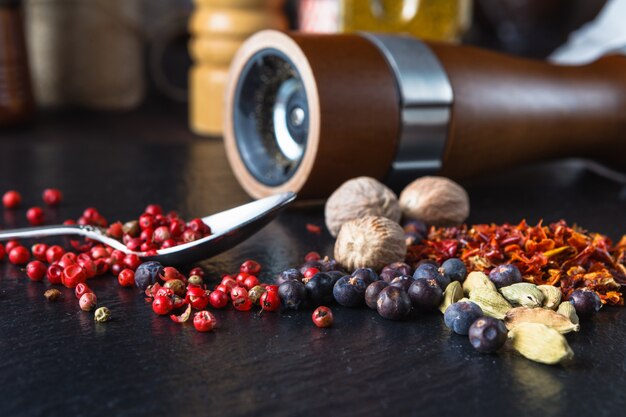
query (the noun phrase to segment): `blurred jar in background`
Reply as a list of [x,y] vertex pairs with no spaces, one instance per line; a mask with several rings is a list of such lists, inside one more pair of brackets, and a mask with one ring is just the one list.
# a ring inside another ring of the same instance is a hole
[[300,27],[302,31],[328,33],[357,31],[361,30],[379,32],[407,33],[423,39],[449,41],[459,41],[462,34],[469,26],[471,15],[471,0],[300,0]]
[[0,127],[11,125],[25,120],[32,112],[33,104],[30,86],[29,75],[21,14],[18,0],[0,0]]
[[44,107],[82,107],[96,109],[127,109],[136,107],[143,99],[145,90],[140,8],[140,0],[25,0],[26,28],[34,91],[37,104]]
[[190,50],[194,63],[190,76],[190,127],[196,134],[221,135],[223,126],[223,100],[225,84],[230,63],[236,52],[246,38],[263,29],[286,29],[290,26],[283,9],[285,0],[195,0],[196,8],[190,19],[190,31],[193,37],[190,43]]

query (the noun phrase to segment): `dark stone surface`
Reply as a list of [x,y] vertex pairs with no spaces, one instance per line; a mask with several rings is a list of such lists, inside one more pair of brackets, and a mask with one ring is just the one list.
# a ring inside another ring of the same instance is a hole
[[[626,325],[624,308],[606,308],[583,323],[581,333],[567,336],[576,356],[572,365],[551,367],[534,363],[509,352],[485,356],[473,350],[466,339],[447,330],[439,313],[417,315],[404,322],[387,321],[368,308],[352,309],[333,306],[336,324],[330,329],[317,329],[310,320],[311,311],[257,314],[228,310],[215,312],[220,325],[212,334],[198,334],[190,324],[181,325],[153,314],[138,290],[121,288],[111,275],[89,281],[102,305],[110,307],[114,320],[105,324],[94,323],[93,314],[80,311],[72,291],[61,288],[66,300],[52,305],[42,298],[48,283],[30,283],[24,273],[4,261],[0,266],[0,416],[224,415],[232,416],[419,415],[508,416],[623,415],[626,405],[623,389],[626,384]],[[25,202],[18,212],[3,211],[2,227],[23,226],[25,209],[40,202],[41,190],[52,185],[65,191],[65,201],[58,210],[45,209],[50,222],[78,216],[86,206],[97,206],[109,220],[133,218],[151,201],[190,216],[203,215],[249,201],[227,167],[220,140],[195,138],[186,131],[181,117],[171,126],[157,119],[155,136],[165,135],[159,125],[179,134],[181,140],[150,140],[151,128],[109,127],[100,124],[116,118],[88,116],[79,129],[49,120],[23,130],[0,132],[0,193],[10,188],[22,191]],[[472,202],[471,222],[535,221],[563,218],[617,239],[624,231],[625,200],[621,185],[571,163],[523,170],[467,183]],[[306,232],[305,223],[324,224],[321,206],[291,208],[247,242],[203,264],[214,284],[222,273],[235,271],[241,262],[251,257],[265,265],[261,278],[268,283],[280,270],[297,265],[309,249],[332,254],[332,240],[325,230],[320,236]],[[138,120],[151,121],[144,114]]]

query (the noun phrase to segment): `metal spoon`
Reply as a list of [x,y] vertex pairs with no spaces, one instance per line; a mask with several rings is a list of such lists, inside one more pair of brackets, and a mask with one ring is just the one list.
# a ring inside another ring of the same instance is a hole
[[93,226],[71,225],[59,225],[7,230],[0,232],[0,241],[16,239],[39,238],[67,235],[79,235],[99,242],[128,254],[135,254],[145,261],[152,260],[171,265],[178,265],[203,260],[230,249],[255,233],[272,220],[282,209],[295,200],[296,194],[292,192],[287,192],[265,198],[215,214],[202,218],[203,222],[210,226],[213,234],[204,238],[165,249],[158,249],[156,255],[147,256],[145,252],[135,252],[128,249],[123,243],[106,235],[102,229]]

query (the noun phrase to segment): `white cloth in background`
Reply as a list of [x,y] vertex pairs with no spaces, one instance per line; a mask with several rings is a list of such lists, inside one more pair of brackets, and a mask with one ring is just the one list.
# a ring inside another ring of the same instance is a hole
[[572,33],[566,43],[553,52],[549,59],[555,63],[577,65],[591,62],[608,53],[620,52],[626,54],[626,0],[609,0],[594,21],[586,24],[578,30]]

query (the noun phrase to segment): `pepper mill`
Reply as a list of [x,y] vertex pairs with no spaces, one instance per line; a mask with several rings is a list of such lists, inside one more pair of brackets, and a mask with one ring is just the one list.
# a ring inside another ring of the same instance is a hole
[[25,120],[31,113],[33,109],[33,99],[31,91],[22,19],[19,0],[0,0],[0,127],[11,125]]
[[190,75],[190,127],[195,133],[209,135],[218,135],[222,134],[225,84],[230,63],[236,52],[245,39],[256,32],[268,28],[286,30],[289,24],[283,13],[284,0],[195,0],[196,8],[190,19],[190,31],[193,37],[189,49],[194,62]]
[[357,176],[368,176],[380,179],[398,190],[419,176],[437,174],[459,179],[482,175],[493,175],[514,166],[551,159],[574,157],[593,159],[626,172],[626,55],[608,55],[584,66],[562,66],[510,56],[467,46],[422,41],[411,36],[364,33],[329,35],[263,31],[252,36],[239,50],[234,58],[227,87],[224,143],[234,173],[249,195],[260,197],[286,191],[298,192],[300,198],[326,198],[344,181]]

